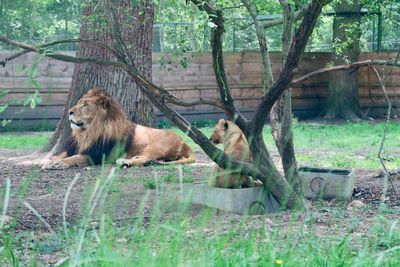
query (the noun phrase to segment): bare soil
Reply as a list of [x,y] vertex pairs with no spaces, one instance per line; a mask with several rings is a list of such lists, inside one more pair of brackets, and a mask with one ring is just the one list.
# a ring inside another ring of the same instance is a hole
[[[98,176],[107,174],[107,170],[112,166],[107,166],[103,169],[98,166],[86,168],[73,168],[65,170],[42,170],[38,164],[30,164],[33,162],[26,159],[27,150],[6,150],[2,149],[0,153],[0,184],[4,185],[7,178],[11,179],[11,195],[8,215],[17,220],[16,228],[21,230],[36,229],[45,227],[34,213],[23,205],[23,200],[30,204],[53,228],[62,225],[62,211],[64,199],[68,187],[75,176],[81,175],[69,194],[67,209],[67,221],[73,223],[79,216],[83,208],[84,199],[89,195]],[[117,220],[123,220],[127,218],[134,218],[140,204],[147,196],[146,209],[150,212],[154,199],[161,197],[168,199],[174,199],[178,195],[179,185],[176,180],[179,175],[179,169],[175,166],[164,167],[154,166],[124,169],[117,172],[117,176],[114,181],[118,185],[115,193],[111,190],[110,195],[116,195],[119,200],[113,202],[115,213],[113,217]],[[376,210],[381,202],[381,195],[383,183],[383,178],[375,171],[357,170],[355,187],[353,196],[369,206],[372,211]],[[213,163],[202,153],[197,152],[197,163],[183,167],[183,178],[195,182],[204,181],[209,176]],[[389,184],[386,204],[390,207],[400,207],[400,200],[393,189],[400,192],[400,179],[394,176],[390,181],[394,184]],[[152,189],[152,184],[148,185],[148,181],[157,181],[160,180],[160,187],[156,190]],[[29,150],[30,158],[34,160],[44,156]],[[325,201],[326,205],[346,205],[346,203],[333,201]],[[194,206],[193,214],[201,207]],[[274,160],[278,160],[278,156],[274,154]],[[168,180],[168,183],[161,183],[162,180]],[[222,211],[218,214],[230,214]]]

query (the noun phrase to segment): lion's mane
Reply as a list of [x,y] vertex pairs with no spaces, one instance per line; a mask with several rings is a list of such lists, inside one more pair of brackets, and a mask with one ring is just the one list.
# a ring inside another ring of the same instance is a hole
[[81,154],[88,155],[93,164],[99,164],[104,161],[108,162],[112,162],[123,154],[127,153],[132,144],[135,130],[135,125],[128,120],[125,112],[122,106],[109,95],[98,89],[91,89],[84,97],[87,101],[96,102],[92,104],[102,105],[100,106],[106,110],[106,117],[101,117],[98,113],[94,113],[89,129],[81,131],[73,131],[71,137],[65,147],[68,157],[77,154]]

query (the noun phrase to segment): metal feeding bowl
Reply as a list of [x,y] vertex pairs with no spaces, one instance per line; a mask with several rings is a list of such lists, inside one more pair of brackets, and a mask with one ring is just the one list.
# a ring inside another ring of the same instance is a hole
[[339,199],[346,200],[351,198],[354,186],[354,182],[355,178],[353,170],[341,169],[324,168],[308,167],[299,167],[299,176],[302,181],[304,196],[307,198],[316,199],[320,198],[325,199],[332,199],[334,198]]

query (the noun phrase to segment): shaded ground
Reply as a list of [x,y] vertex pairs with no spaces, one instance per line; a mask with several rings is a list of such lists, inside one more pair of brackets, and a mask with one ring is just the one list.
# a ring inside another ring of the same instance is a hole
[[[22,205],[22,199],[28,203],[52,226],[56,227],[62,225],[62,210],[65,196],[68,187],[76,175],[80,176],[69,194],[66,214],[68,222],[74,222],[82,209],[84,198],[89,196],[97,178],[107,176],[111,166],[107,166],[103,169],[99,166],[84,168],[73,168],[65,170],[42,170],[39,165],[20,165],[15,163],[16,157],[25,160],[26,151],[12,150],[0,150],[0,184],[4,185],[7,178],[11,179],[11,195],[8,215],[17,218],[17,229],[23,230],[40,228],[44,226],[33,212]],[[115,220],[131,219],[136,214],[138,206],[146,196],[146,209],[151,209],[155,198],[162,197],[168,199],[175,198],[179,189],[178,179],[179,171],[176,166],[150,166],[118,170],[109,194],[115,206]],[[211,172],[211,164],[203,154],[197,154],[197,163],[190,166],[183,166],[182,170],[184,182],[200,182]],[[118,196],[116,201],[112,195]],[[42,156],[36,154],[33,158]]]
[[[79,221],[88,199],[98,176],[106,176],[111,166],[101,169],[100,167],[76,168],[65,170],[41,170],[39,165],[16,165],[16,158],[20,158],[35,151],[7,150],[0,150],[0,185],[4,185],[7,178],[11,180],[11,195],[8,215],[15,219],[17,232],[32,231],[43,234],[49,231],[36,214],[24,206],[23,201],[29,203],[53,229],[58,229],[62,226],[63,220],[62,214],[64,198],[73,178],[79,173],[80,177],[71,190],[66,208],[66,219],[69,224]],[[245,222],[244,227],[250,230],[265,227],[282,227],[282,232],[291,231],[302,223],[310,223],[318,235],[337,233],[342,234],[348,231],[350,227],[356,227],[350,236],[354,238],[365,237],[372,224],[376,223],[375,217],[379,212],[383,180],[376,171],[357,170],[354,198],[359,200],[368,205],[361,209],[350,210],[346,208],[349,202],[333,201],[309,202],[311,209],[307,212],[303,212],[295,214],[286,211],[262,216],[253,216]],[[149,219],[156,200],[166,204],[163,210],[163,217],[174,216],[179,210],[171,203],[175,203],[179,194],[179,167],[174,166],[164,167],[154,166],[119,170],[109,191],[105,206],[111,211],[114,222],[134,222],[140,216],[144,218],[144,226]],[[210,175],[212,163],[203,153],[197,152],[197,163],[182,167],[182,182],[202,182]],[[221,211],[217,211],[210,221],[209,226],[200,230],[209,235],[222,234],[230,229],[230,225],[236,225],[242,221],[243,216]],[[393,187],[389,184],[388,195],[386,203],[389,208],[394,208],[394,212],[389,212],[384,216],[389,220],[396,220],[400,219],[399,209],[400,205],[400,199],[396,197]],[[42,261],[50,264],[56,262],[60,257],[57,251],[41,254]],[[205,208],[198,205],[191,205],[190,214],[194,218]],[[395,189],[400,192],[400,179],[394,176],[392,181]],[[273,153],[274,160],[278,161],[277,154]],[[36,154],[33,159],[43,157]],[[224,227],[218,228],[221,222]],[[303,151],[302,154],[312,153]],[[358,222],[353,222],[356,217]],[[194,234],[188,231],[188,235]]]
[[[21,198],[37,210],[40,215],[52,226],[56,227],[62,224],[62,211],[64,199],[67,189],[76,174],[81,175],[69,194],[67,209],[67,220],[71,222],[75,221],[81,210],[84,197],[89,195],[98,176],[107,176],[110,166],[103,169],[99,167],[79,168],[74,168],[66,170],[41,170],[39,165],[19,165],[15,163],[15,159],[27,155],[27,151],[15,150],[0,150],[0,184],[4,186],[6,178],[10,178],[12,185],[9,211],[9,215],[17,218],[17,229],[35,229],[44,227],[35,214],[22,205]],[[149,198],[146,204],[149,211],[155,198],[164,198],[168,200],[176,198],[179,193],[179,185],[178,181],[179,173],[178,167],[174,166],[165,167],[157,166],[144,167],[119,170],[112,186],[110,196],[115,195],[118,199],[114,200],[116,221],[134,217],[140,204],[145,196]],[[383,178],[375,171],[357,170],[354,195],[354,199],[362,200],[365,204],[369,204],[373,210],[380,205],[383,182]],[[197,163],[182,167],[183,182],[198,182],[205,181],[210,174],[212,164],[204,154],[197,152]],[[400,201],[396,196],[391,184],[389,184],[387,204],[391,206],[400,206]],[[393,177],[392,181],[395,188],[400,192],[400,179]],[[324,202],[332,206],[337,201]],[[275,154],[274,159],[279,160]],[[34,157],[42,157],[38,155]]]

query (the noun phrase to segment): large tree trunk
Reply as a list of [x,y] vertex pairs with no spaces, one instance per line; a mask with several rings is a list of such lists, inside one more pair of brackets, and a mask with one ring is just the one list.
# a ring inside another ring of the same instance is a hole
[[[335,5],[336,16],[334,17],[333,30],[333,40],[335,48],[332,57],[332,62],[336,65],[346,64],[357,61],[360,50],[359,46],[360,32],[360,16],[361,6],[359,0],[352,1],[343,1]],[[352,120],[359,120],[358,86],[357,79],[357,71],[350,70],[342,71],[332,72],[330,76],[327,101],[325,110],[323,111],[325,119],[333,119],[340,118]]]
[[[155,124],[153,105],[142,93],[138,85],[130,78],[126,72],[120,69],[111,67],[106,67],[88,63],[75,65],[72,82],[67,102],[65,106],[63,115],[47,147],[54,154],[60,151],[69,137],[71,132],[68,119],[68,109],[74,105],[87,91],[93,87],[98,87],[103,89],[123,105],[130,119],[134,122],[150,126]],[[151,1],[139,1],[137,6],[132,6],[131,0],[113,0],[113,6],[121,27],[121,34],[128,47],[129,54],[133,56],[135,64],[142,75],[151,81],[152,67],[152,35],[154,10]],[[80,33],[80,38],[85,39],[95,39],[100,42],[113,46],[113,37],[111,34],[111,30],[102,19],[107,15],[101,14],[106,10],[101,6],[97,6],[95,10],[93,4],[85,8]],[[105,60],[115,60],[115,56],[105,49],[96,45],[82,42],[78,45],[77,57],[88,57],[99,58]]]

